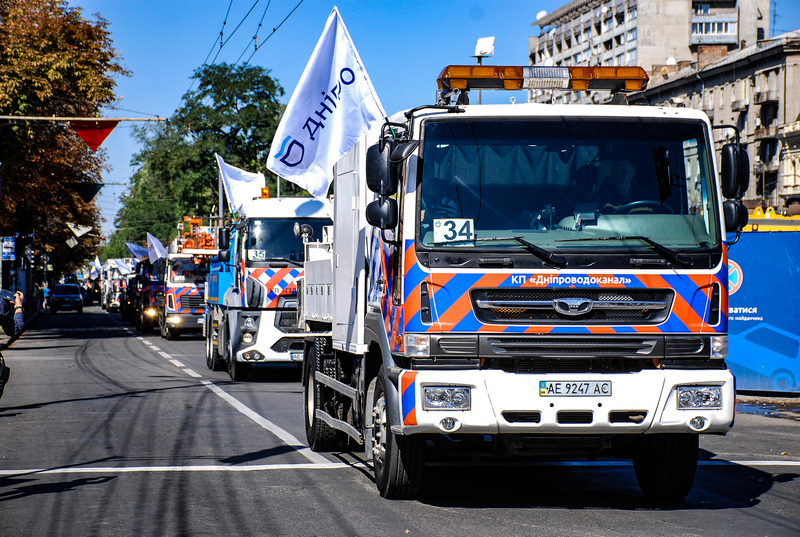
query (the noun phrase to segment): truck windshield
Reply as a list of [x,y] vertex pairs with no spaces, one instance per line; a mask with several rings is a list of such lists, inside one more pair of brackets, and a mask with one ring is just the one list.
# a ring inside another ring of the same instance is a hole
[[209,264],[207,260],[196,260],[189,258],[176,258],[169,261],[169,279],[170,283],[191,284],[204,283],[209,270]]
[[301,264],[304,260],[304,249],[302,239],[295,237],[293,229],[295,223],[308,224],[314,229],[313,237],[320,238],[322,234],[322,227],[331,225],[332,221],[328,218],[266,218],[264,219],[254,219],[249,222],[244,239],[244,259],[249,262],[286,261]]
[[[707,134],[703,121],[681,120],[558,117],[530,119],[429,121],[425,127],[422,171],[418,188],[420,237],[422,246],[456,248],[523,248],[518,239],[502,241],[501,237],[518,237],[548,251],[565,250],[600,250],[604,248],[651,248],[647,242],[636,238],[645,237],[669,249],[711,248],[721,240]],[[612,236],[618,240],[590,240]]]

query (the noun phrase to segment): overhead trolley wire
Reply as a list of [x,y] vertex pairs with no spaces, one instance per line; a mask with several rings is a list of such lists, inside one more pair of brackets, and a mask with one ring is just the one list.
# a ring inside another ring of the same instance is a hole
[[[299,7],[303,2],[303,0],[300,0],[296,6],[292,10],[281,22],[278,26],[274,28],[270,35],[265,38],[261,46],[268,41],[276,32],[288,19]],[[247,65],[259,49],[260,47],[256,45],[254,50],[250,57],[245,61],[244,65]]]
[[[253,41],[255,49],[257,49],[258,45],[257,39],[264,19],[269,8],[271,4],[271,0],[269,0],[260,20],[255,33],[253,37]],[[249,49],[250,43],[248,43],[243,51],[237,59],[236,63],[237,65],[247,51]]]

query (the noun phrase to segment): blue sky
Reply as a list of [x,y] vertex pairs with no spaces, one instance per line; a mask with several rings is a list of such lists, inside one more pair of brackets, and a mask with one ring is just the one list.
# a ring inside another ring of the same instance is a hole
[[[415,0],[202,0],[68,0],[71,5],[84,9],[84,18],[93,19],[96,12],[108,21],[113,44],[132,76],[118,78],[117,94],[121,99],[118,110],[108,110],[105,117],[171,117],[191,83],[190,74],[207,59],[231,63],[247,61],[270,70],[286,92],[282,102],[287,103],[333,7],[337,6],[387,113],[434,102],[437,75],[448,64],[472,63],[477,38],[495,35],[495,57],[484,62],[501,65],[527,65],[528,37],[538,35],[539,28],[533,24],[539,11],[550,12],[565,4],[567,0],[429,1]],[[113,219],[120,207],[119,198],[126,190],[134,171],[129,162],[140,147],[131,137],[132,123],[121,123],[103,144],[111,170],[103,175],[106,185],[96,199],[104,219],[103,235],[113,232]],[[800,3],[796,0],[777,0],[776,30],[786,31],[800,28]],[[525,92],[483,92],[483,103],[508,102],[513,95],[519,103],[526,100]],[[258,31],[259,50],[253,55],[252,41]],[[225,44],[220,50],[219,43],[221,29]],[[248,18],[244,16],[256,4]]]

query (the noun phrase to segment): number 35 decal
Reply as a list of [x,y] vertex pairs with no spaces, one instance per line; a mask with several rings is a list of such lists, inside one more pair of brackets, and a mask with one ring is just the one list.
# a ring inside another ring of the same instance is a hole
[[451,242],[472,241],[474,238],[474,226],[473,219],[451,218],[445,219],[434,219],[434,243],[444,243]]

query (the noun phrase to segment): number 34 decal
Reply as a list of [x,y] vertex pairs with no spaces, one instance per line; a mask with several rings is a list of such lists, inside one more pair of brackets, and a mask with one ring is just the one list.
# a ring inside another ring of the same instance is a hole
[[444,243],[451,242],[470,241],[474,240],[474,226],[473,219],[448,218],[446,219],[434,219],[434,243]]

